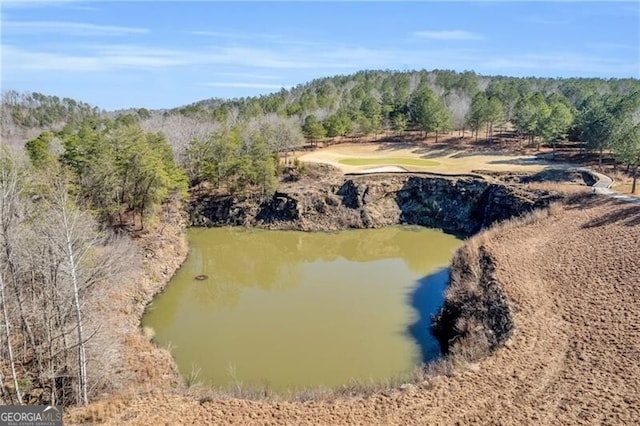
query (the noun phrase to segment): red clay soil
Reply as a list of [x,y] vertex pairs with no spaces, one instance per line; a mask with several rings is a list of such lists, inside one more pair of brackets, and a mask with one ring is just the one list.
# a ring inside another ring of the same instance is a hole
[[640,207],[618,203],[595,196],[563,207],[558,213],[524,226],[496,231],[488,240],[487,247],[496,264],[496,275],[514,310],[515,333],[508,345],[477,364],[458,369],[458,373],[433,378],[397,389],[359,397],[290,402],[253,401],[221,397],[200,398],[185,392],[167,390],[94,404],[84,409],[70,410],[66,418],[68,424],[84,421],[105,421],[110,424],[318,424],[327,425],[350,424],[418,425],[435,424],[636,424],[640,418],[640,238]]

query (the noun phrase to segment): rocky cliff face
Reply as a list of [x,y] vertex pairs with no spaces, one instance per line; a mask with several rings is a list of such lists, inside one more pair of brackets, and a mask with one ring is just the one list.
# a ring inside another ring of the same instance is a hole
[[274,229],[286,229],[310,231],[332,231],[351,228],[375,228],[396,224],[413,224],[442,229],[446,232],[461,235],[470,235],[495,222],[545,206],[561,197],[555,193],[526,191],[518,186],[492,182],[475,176],[454,176],[450,177],[422,174],[378,174],[343,176],[320,173],[294,182],[283,183],[275,194],[268,199],[246,196],[213,196],[204,194],[193,198],[189,210],[192,226],[218,226],[229,225],[252,226]]
[[[242,225],[267,228],[313,231],[331,231],[352,228],[374,228],[397,224],[411,224],[437,228],[461,236],[469,236],[494,223],[544,207],[561,198],[559,194],[542,191],[527,190],[517,180],[511,183],[478,176],[446,176],[423,174],[374,174],[343,176],[324,165],[309,175],[293,182],[284,182],[273,196],[267,199],[249,197],[215,196],[204,194],[194,197],[189,208],[192,226]],[[484,251],[476,256],[466,256],[464,249],[455,255],[452,267],[452,290],[432,327],[444,353],[451,351],[451,341],[492,352],[510,337],[513,329],[511,313],[500,286],[493,277],[493,262]],[[472,262],[479,263],[476,269],[483,271],[479,278],[470,272]],[[461,325],[473,325],[473,330]]]

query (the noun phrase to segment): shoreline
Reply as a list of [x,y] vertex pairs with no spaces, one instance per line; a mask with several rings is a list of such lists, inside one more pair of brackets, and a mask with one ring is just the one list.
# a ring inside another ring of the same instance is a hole
[[[169,211],[164,214],[166,222],[157,225],[154,230],[136,239],[136,244],[141,251],[143,267],[141,272],[128,280],[137,283],[127,292],[132,293],[132,306],[120,313],[121,321],[129,324],[118,334],[122,342],[123,361],[120,376],[130,378],[120,387],[115,389],[109,399],[116,400],[129,395],[174,389],[180,391],[189,391],[188,380],[180,374],[169,350],[153,343],[153,331],[146,329],[141,325],[142,318],[155,296],[163,291],[188,255],[188,243],[186,239],[186,224],[183,210],[175,205],[168,205]],[[414,373],[400,378],[391,378],[384,383],[364,385],[355,393],[366,394],[386,389],[408,384],[414,384],[423,378],[424,364],[418,364]],[[312,398],[339,397],[343,389],[308,389],[290,396],[289,400],[294,400],[303,393]],[[222,393],[223,397],[235,397],[239,396],[225,390],[211,389],[217,393]],[[250,389],[242,392],[242,396],[254,396],[260,392]],[[386,180],[385,175],[373,176],[373,181]],[[100,406],[106,401],[99,397],[94,403]],[[424,178],[442,179],[442,176],[429,175]],[[456,176],[448,179],[471,178],[471,176]],[[332,227],[320,230],[327,232],[337,231]],[[292,229],[306,230],[294,224]],[[485,183],[484,177],[477,180]],[[430,364],[430,368],[441,368]],[[395,223],[385,224],[381,226],[389,226]],[[452,261],[459,255],[457,251]],[[348,175],[343,179],[352,179]],[[454,262],[450,266],[453,272]],[[249,226],[257,228],[261,226]]]
[[[267,420],[261,414],[246,416],[251,413],[268,413],[280,406],[286,406],[295,413],[299,410],[309,411],[313,407],[320,409],[338,406],[350,406],[359,400],[364,404],[388,398],[404,400],[407,395],[416,394],[427,400],[433,399],[429,389],[448,383],[456,383],[464,377],[472,376],[483,370],[485,365],[494,365],[521,344],[522,336],[528,330],[521,330],[521,296],[514,295],[508,280],[504,282],[505,267],[504,258],[496,260],[494,255],[502,250],[495,250],[503,239],[513,239],[512,235],[521,234],[545,221],[558,221],[570,214],[571,205],[567,204],[555,209],[563,213],[545,211],[535,213],[528,218],[510,220],[506,223],[483,231],[468,240],[463,247],[457,251],[454,259],[463,256],[462,252],[472,246],[477,252],[482,251],[494,261],[493,270],[489,277],[501,289],[507,289],[503,300],[513,321],[513,326],[498,345],[486,344],[495,333],[491,326],[486,324],[475,324],[471,321],[465,321],[467,328],[462,327],[462,331],[483,331],[474,335],[481,339],[468,339],[469,333],[454,338],[460,344],[452,351],[457,358],[446,358],[440,363],[427,366],[423,375],[382,389],[360,389],[346,395],[335,392],[318,396],[308,395],[302,399],[273,400],[269,399],[252,400],[212,390],[189,390],[184,387],[184,379],[180,385],[164,386],[135,392],[135,396],[129,395],[135,402],[154,405],[151,401],[164,400],[179,401],[187,407],[193,407],[194,402],[214,415],[218,422],[233,424],[226,413],[245,413],[236,420],[244,419],[239,424],[261,423],[258,419]],[[70,424],[86,421],[117,422],[117,417],[133,408],[130,401],[122,402],[122,395],[116,395],[110,400],[100,400],[83,409],[72,409],[68,417]],[[586,205],[614,203],[599,196],[585,197]],[[459,275],[465,275],[462,270],[474,270],[468,259],[457,264]],[[162,284],[157,286],[150,300],[167,285],[171,276]],[[168,352],[147,340],[154,350]],[[294,417],[287,415],[282,419],[290,419],[279,423],[292,422]],[[142,335],[139,323],[144,309],[138,318],[138,334]],[[473,293],[477,291],[477,287],[466,285]],[[454,272],[455,262],[452,260],[452,283]],[[301,423],[309,423],[312,417]],[[184,228],[180,237],[184,239]],[[478,343],[486,346],[479,348]],[[102,408],[95,409],[96,404]],[[174,369],[173,374],[179,374]]]

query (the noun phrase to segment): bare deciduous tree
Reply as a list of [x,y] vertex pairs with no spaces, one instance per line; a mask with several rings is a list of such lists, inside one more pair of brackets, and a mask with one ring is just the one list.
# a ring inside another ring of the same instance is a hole
[[94,219],[75,205],[67,179],[61,169],[50,170],[44,177],[31,176],[13,152],[1,151],[0,160],[0,361],[11,377],[12,386],[0,386],[0,400],[20,403],[83,404],[89,400],[92,389],[105,388],[105,375],[96,374],[93,379],[89,373],[91,359],[97,360],[94,364],[100,367],[104,346],[95,345],[89,349],[88,343],[99,330],[100,320],[91,321],[100,289],[121,272],[126,264],[131,264],[129,255],[130,247],[108,232],[100,231]]
[[75,318],[76,345],[78,357],[78,391],[77,400],[80,405],[88,403],[87,366],[86,343],[89,337],[85,334],[83,316],[83,296],[90,283],[89,278],[91,274],[87,266],[88,259],[95,247],[99,245],[98,235],[95,231],[95,224],[88,214],[80,211],[69,196],[68,188],[66,182],[56,182],[50,195],[49,207],[50,211],[50,226],[47,233],[50,241],[54,244],[64,260],[62,269],[71,286],[72,296],[72,302]]
[[16,227],[18,214],[18,203],[20,194],[19,181],[19,170],[17,165],[13,159],[7,155],[7,152],[3,150],[0,160],[0,243],[3,249],[0,254],[0,303],[2,304],[4,328],[8,357],[17,400],[19,404],[22,404],[22,397],[17,378],[12,342],[11,321],[8,311],[8,302],[5,290],[5,281],[4,276],[11,262],[10,257],[12,256],[11,239]]
[[149,118],[140,122],[141,128],[146,132],[160,132],[164,134],[172,148],[177,159],[183,160],[185,151],[189,144],[194,139],[206,139],[213,132],[220,129],[222,125],[219,123],[185,116],[178,114],[163,116],[158,113]]

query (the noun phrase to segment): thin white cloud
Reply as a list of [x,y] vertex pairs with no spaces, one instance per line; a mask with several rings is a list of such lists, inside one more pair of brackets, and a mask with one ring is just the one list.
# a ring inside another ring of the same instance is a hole
[[305,50],[287,49],[256,48],[248,47],[225,47],[221,48],[213,47],[211,49],[188,54],[193,62],[221,64],[260,68],[283,69],[341,68],[351,68],[342,60],[334,60],[325,54],[314,54]]
[[80,54],[69,54],[58,52],[46,52],[25,50],[11,46],[2,45],[2,60],[5,71],[28,71],[37,72],[58,71],[73,72],[106,71],[125,68],[142,69],[165,68],[171,66],[184,65],[188,63],[185,59],[170,51],[156,50],[148,48],[140,49],[124,46],[107,46],[84,55]]
[[587,74],[616,76],[625,75],[629,76],[638,74],[638,64],[632,61],[626,62],[619,59],[560,52],[551,52],[542,54],[535,53],[509,56],[495,56],[488,60],[483,61],[480,65],[491,72],[507,70],[531,70],[551,72],[562,74],[572,73],[576,75],[583,75]]
[[2,9],[9,10],[17,10],[28,9],[26,10],[41,8],[53,8],[58,9],[95,12],[102,9],[94,5],[98,4],[93,2],[89,3],[85,1],[71,0],[2,0]]
[[447,41],[481,40],[485,37],[479,34],[467,31],[461,30],[425,30],[423,31],[416,31],[412,34],[416,37],[425,39]]
[[46,7],[55,6],[68,5],[72,3],[77,3],[77,0],[2,0],[2,8],[25,8]]
[[256,83],[252,82],[206,82],[201,85],[213,87],[236,88],[259,89],[278,89],[291,87],[291,85],[279,84]]
[[559,19],[561,18],[553,18],[538,16],[526,16],[521,19],[521,22],[544,25],[568,25],[573,21],[567,18]]
[[637,21],[638,14],[640,13],[640,4],[634,1],[622,2],[608,2],[606,7],[592,8],[585,8],[577,9],[577,13],[588,16],[595,16],[611,18],[625,18]]
[[280,36],[272,34],[260,33],[236,33],[230,32],[208,31],[191,31],[190,33],[194,35],[204,36],[209,37],[229,39],[246,40],[254,40],[258,39],[263,40],[277,40],[281,38]]
[[281,51],[276,49],[236,48],[221,48],[213,47],[197,50],[183,50],[161,49],[147,46],[127,45],[98,45],[70,46],[65,46],[65,51],[48,51],[25,49],[5,44],[2,48],[2,58],[5,70],[28,71],[40,71],[53,70],[74,72],[75,71],[107,71],[128,68],[150,69],[189,65],[202,65],[211,64],[252,68],[287,69],[325,69],[330,68],[339,69],[352,68],[345,64],[345,58],[336,58],[310,54],[303,51]]
[[186,32],[192,35],[223,39],[225,41],[231,41],[235,42],[242,41],[247,41],[256,42],[264,44],[274,44],[292,46],[318,47],[323,45],[322,43],[315,41],[304,40],[303,37],[298,37],[290,35],[262,33],[232,32],[210,31],[190,31]]
[[108,72],[122,70],[151,70],[193,66],[199,67],[212,66],[214,75],[224,84],[226,79],[237,80],[234,84],[249,88],[277,89],[282,86],[278,80],[291,78],[292,73],[298,74],[310,71],[326,74],[350,72],[362,69],[415,69],[426,68],[471,69],[485,73],[511,73],[518,75],[525,73],[540,75],[601,75],[620,76],[637,75],[638,65],[629,57],[617,59],[607,55],[552,52],[511,55],[497,53],[493,54],[477,48],[399,49],[370,48],[343,46],[328,46],[320,51],[290,47],[286,48],[217,47],[211,46],[194,50],[166,49],[143,45],[111,44],[77,44],[65,45],[57,44],[54,49],[28,49],[10,45],[2,46],[3,73],[19,75],[46,73],[53,71],[76,72]]
[[232,77],[244,79],[255,80],[274,80],[279,78],[278,76],[270,74],[249,73],[237,72],[215,72],[214,75],[222,77]]
[[90,24],[92,23],[57,21],[6,21],[2,23],[4,31],[9,34],[15,33],[24,34],[44,34],[49,33],[73,35],[74,36],[121,36],[146,34],[150,31],[145,28],[104,25]]
[[638,49],[638,45],[634,46],[630,44],[617,43],[605,42],[597,42],[595,43],[587,43],[585,46],[588,48],[596,50],[602,50],[606,51],[613,50],[625,50]]

